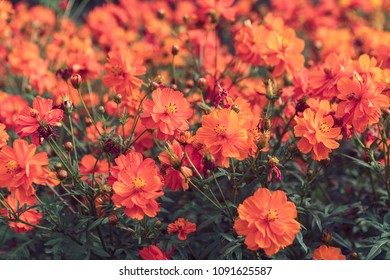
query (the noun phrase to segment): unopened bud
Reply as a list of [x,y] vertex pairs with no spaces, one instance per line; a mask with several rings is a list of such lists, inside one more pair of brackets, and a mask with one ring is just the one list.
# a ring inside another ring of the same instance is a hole
[[62,169],[62,164],[59,162],[58,162],[54,164],[54,167],[56,171],[58,171]]
[[63,180],[67,178],[68,176],[68,175],[67,171],[62,169],[63,170],[59,170],[57,173],[57,177],[59,180]]
[[118,215],[116,213],[112,213],[108,218],[109,223],[113,225],[117,224],[119,220]]
[[233,104],[231,107],[231,109],[237,113],[241,112],[240,111],[239,107],[237,106],[239,105]]
[[202,77],[200,78],[199,78],[197,82],[198,86],[200,89],[204,89],[206,85],[206,79]]
[[181,48],[177,45],[173,45],[171,50],[171,54],[174,56],[178,54],[180,49]]
[[86,116],[85,121],[86,125],[89,126],[93,124],[93,122],[91,118],[87,117]]
[[72,142],[69,142],[69,141],[65,143],[64,146],[65,150],[68,152],[72,151],[73,147],[74,149]]
[[81,84],[82,80],[81,76],[78,74],[72,74],[72,77],[71,75],[70,80],[72,85],[75,89],[79,89]]
[[352,252],[350,256],[351,260],[359,260],[360,258],[359,254],[356,252]]
[[162,222],[159,220],[158,219],[155,223],[155,227],[157,228],[161,228],[162,226]]
[[293,143],[289,145],[288,149],[290,153],[293,153],[297,151],[297,145],[294,143]]
[[103,106],[99,106],[98,109],[98,111],[100,114],[104,114],[105,112],[105,108]]
[[121,94],[117,94],[113,97],[115,98],[113,99],[116,104],[120,104],[122,102],[123,96]]
[[327,229],[327,231],[326,229],[322,236],[322,240],[327,244],[329,244],[327,245],[331,244],[332,240],[333,240],[331,232]]
[[157,17],[162,20],[163,19],[165,18],[166,14],[165,10],[163,9],[159,9],[157,12]]
[[194,81],[192,80],[187,80],[186,82],[186,86],[187,88],[191,88],[194,87]]
[[183,16],[183,19],[184,23],[188,23],[189,19],[190,18],[188,14],[187,14]]

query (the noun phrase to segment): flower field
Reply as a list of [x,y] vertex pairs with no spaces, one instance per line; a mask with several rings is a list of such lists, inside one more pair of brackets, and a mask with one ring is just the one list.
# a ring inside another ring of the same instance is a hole
[[0,0],[0,259],[43,259],[248,260],[353,260],[390,259],[390,0],[273,0],[267,1],[245,0],[157,0],[81,1],[67,0],[16,1]]

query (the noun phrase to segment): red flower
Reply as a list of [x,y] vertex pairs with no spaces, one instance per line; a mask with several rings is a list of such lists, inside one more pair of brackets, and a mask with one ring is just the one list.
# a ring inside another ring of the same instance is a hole
[[166,260],[170,259],[171,256],[175,250],[175,249],[174,245],[169,253],[168,254],[165,250],[164,252],[160,250],[157,246],[153,245],[149,245],[149,246],[144,248],[140,250],[140,257],[145,260]]
[[16,125],[15,132],[19,135],[24,138],[32,134],[32,142],[36,145],[40,145],[42,142],[42,138],[45,139],[50,136],[53,132],[53,126],[61,126],[60,122],[63,117],[63,111],[59,109],[53,109],[53,101],[49,99],[45,99],[40,97],[36,97],[33,102],[33,108],[27,107],[21,111],[19,115],[16,120]]
[[189,234],[196,231],[196,224],[194,223],[192,223],[187,220],[183,218],[179,218],[174,222],[169,224],[168,227],[168,233],[170,234],[176,232],[178,232],[178,239],[181,240],[186,240],[187,238],[187,234]]

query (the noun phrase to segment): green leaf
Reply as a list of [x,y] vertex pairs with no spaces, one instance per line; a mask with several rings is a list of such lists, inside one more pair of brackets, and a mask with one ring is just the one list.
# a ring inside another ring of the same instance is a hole
[[382,247],[385,245],[390,241],[386,240],[382,240],[378,242],[377,242],[371,249],[367,256],[367,260],[371,260],[375,258],[377,256],[382,252]]
[[306,245],[303,240],[303,236],[301,230],[296,236],[296,238],[299,243],[305,252],[306,254],[308,251],[308,249]]

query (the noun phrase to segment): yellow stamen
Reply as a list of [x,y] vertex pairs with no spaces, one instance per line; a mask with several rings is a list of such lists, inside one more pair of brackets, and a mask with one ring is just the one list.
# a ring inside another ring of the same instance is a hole
[[330,127],[326,122],[322,122],[320,125],[320,128],[319,128],[322,133],[326,133],[330,131]]
[[6,165],[7,173],[13,173],[19,168],[19,164],[14,160],[9,160]]
[[222,124],[217,124],[217,126],[215,126],[214,130],[218,137],[219,136],[225,136],[226,130],[225,126],[221,125]]
[[133,182],[133,186],[136,190],[140,190],[141,189],[146,185],[146,181],[143,179],[138,177],[136,178],[135,178]]
[[268,214],[267,212],[266,218],[269,222],[274,221],[277,219],[278,219],[278,212],[275,210],[269,209]]
[[168,114],[173,114],[177,112],[177,105],[173,103],[169,103],[166,107],[165,105],[165,108]]
[[115,64],[114,66],[113,64],[111,71],[114,75],[114,76],[118,76],[122,74],[122,69],[120,65],[119,64]]
[[35,109],[32,109],[31,107],[30,112],[30,116],[34,118],[37,118],[35,117],[39,116],[39,112]]

